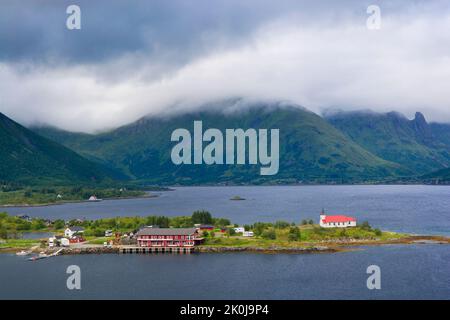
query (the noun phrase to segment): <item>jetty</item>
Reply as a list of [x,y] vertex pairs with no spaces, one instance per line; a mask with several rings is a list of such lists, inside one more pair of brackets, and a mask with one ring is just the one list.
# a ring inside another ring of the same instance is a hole
[[139,254],[165,253],[176,254],[189,254],[195,252],[195,248],[193,247],[149,247],[127,246],[119,246],[118,249],[119,253],[126,254],[138,253]]
[[40,253],[39,255],[31,257],[27,260],[31,261],[34,261],[39,260],[56,256],[60,254],[64,249],[62,248],[57,251],[53,253],[49,254],[44,253]]

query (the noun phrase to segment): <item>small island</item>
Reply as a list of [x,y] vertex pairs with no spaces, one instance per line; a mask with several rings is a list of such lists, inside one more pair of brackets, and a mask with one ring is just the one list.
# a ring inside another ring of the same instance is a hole
[[[185,252],[250,252],[273,253],[312,253],[345,251],[357,246],[392,244],[410,244],[429,243],[450,244],[450,238],[441,236],[422,236],[384,231],[371,227],[367,221],[348,228],[330,227],[323,227],[324,219],[317,225],[311,220],[304,220],[298,223],[282,221],[272,223],[260,222],[242,226],[234,225],[226,218],[214,218],[208,211],[196,211],[190,216],[167,217],[163,216],[133,217],[119,217],[94,220],[48,220],[23,216],[11,216],[5,213],[0,213],[0,252],[14,252],[21,251],[17,255],[26,255],[40,252],[42,258],[56,254],[112,253]],[[39,239],[23,239],[22,233],[45,232],[53,234],[49,238]]]
[[111,187],[69,187],[65,186],[48,188],[49,187],[25,187],[9,185],[1,187],[0,194],[0,207],[21,206],[42,206],[89,201],[94,202],[104,200],[139,198],[148,198],[157,197],[156,194],[151,193],[151,191],[168,191],[171,189],[159,187],[145,187],[147,188],[133,186]]
[[230,200],[237,201],[246,200],[246,199],[239,196],[232,196],[234,197],[230,198]]

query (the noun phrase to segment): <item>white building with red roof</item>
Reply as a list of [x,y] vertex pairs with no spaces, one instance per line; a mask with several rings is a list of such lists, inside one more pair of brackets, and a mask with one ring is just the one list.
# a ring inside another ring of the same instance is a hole
[[356,225],[356,218],[351,217],[343,215],[326,215],[323,209],[320,215],[320,219],[319,223],[321,227],[328,228],[338,228],[355,227]]

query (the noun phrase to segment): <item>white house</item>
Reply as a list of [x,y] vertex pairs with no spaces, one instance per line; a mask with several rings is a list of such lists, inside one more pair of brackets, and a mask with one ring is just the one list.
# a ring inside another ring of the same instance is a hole
[[320,214],[320,219],[319,223],[321,227],[326,228],[338,228],[355,227],[356,225],[356,218],[351,217],[343,215],[326,215],[324,211]]
[[113,231],[111,230],[106,230],[105,233],[105,237],[111,237],[113,235]]
[[245,232],[245,228],[243,227],[235,227],[234,230],[236,233],[243,233]]
[[61,246],[66,247],[70,246],[70,242],[69,239],[65,238],[61,238],[60,241]]
[[54,247],[60,245],[64,247],[66,247],[70,245],[70,243],[69,239],[59,236],[51,236],[48,241],[49,247]]
[[254,232],[252,231],[244,231],[243,234],[244,237],[252,237],[254,236]]
[[56,246],[57,238],[53,236],[49,238],[48,243],[49,247],[53,247]]
[[65,237],[71,238],[76,234],[80,234],[84,232],[84,228],[79,226],[72,226],[74,227],[69,227],[65,229]]

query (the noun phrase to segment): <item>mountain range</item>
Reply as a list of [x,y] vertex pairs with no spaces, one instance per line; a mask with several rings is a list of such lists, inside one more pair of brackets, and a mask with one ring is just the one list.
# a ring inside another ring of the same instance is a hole
[[[228,112],[226,106],[219,103],[196,111],[176,115],[144,117],[135,122],[110,131],[97,134],[74,133],[51,127],[32,127],[33,131],[73,150],[90,161],[112,172],[119,171],[132,180],[153,184],[234,184],[291,183],[359,183],[404,181],[413,176],[415,180],[426,174],[430,180],[432,172],[450,168],[450,124],[428,124],[421,113],[417,113],[413,121],[395,112],[383,114],[368,111],[348,112],[336,112],[322,117],[299,106],[276,103],[254,103],[238,111]],[[178,128],[185,128],[192,132],[194,120],[203,120],[203,128],[217,128],[223,132],[229,128],[268,128],[280,128],[280,169],[276,176],[259,176],[259,166],[243,165],[174,165],[170,158],[171,150],[175,143],[170,141],[171,133]]]
[[84,158],[68,148],[41,136],[22,126],[0,113],[0,181],[5,182],[14,182],[20,184],[65,184],[72,183],[95,184],[114,181],[125,177],[123,175]]
[[[11,181],[27,184],[66,184],[81,183],[85,184],[112,183],[118,180],[129,180],[147,184],[251,184],[274,183],[284,184],[295,183],[356,183],[421,181],[445,183],[450,181],[450,124],[428,123],[419,111],[411,121],[399,113],[378,113],[366,111],[326,113],[323,117],[298,106],[281,103],[253,103],[237,111],[227,110],[227,102],[220,102],[198,110],[204,110],[175,115],[144,117],[137,121],[110,131],[97,134],[75,133],[48,126],[26,128],[0,113],[0,181]],[[175,129],[184,128],[192,132],[194,120],[202,120],[204,129],[216,128],[222,131],[232,128],[280,129],[280,166],[277,176],[263,176],[259,175],[259,166],[249,165],[174,165],[171,160],[171,149],[176,143],[171,141],[171,134]]]
[[395,112],[383,113],[385,114],[363,111],[356,112],[340,112],[329,116],[325,116],[328,121],[338,129],[345,133],[348,137],[365,149],[383,159],[397,163],[410,170],[415,174],[425,174],[435,170],[441,169],[449,166],[450,160],[450,125],[428,124],[421,113],[417,112],[414,119],[410,120],[401,114]]

